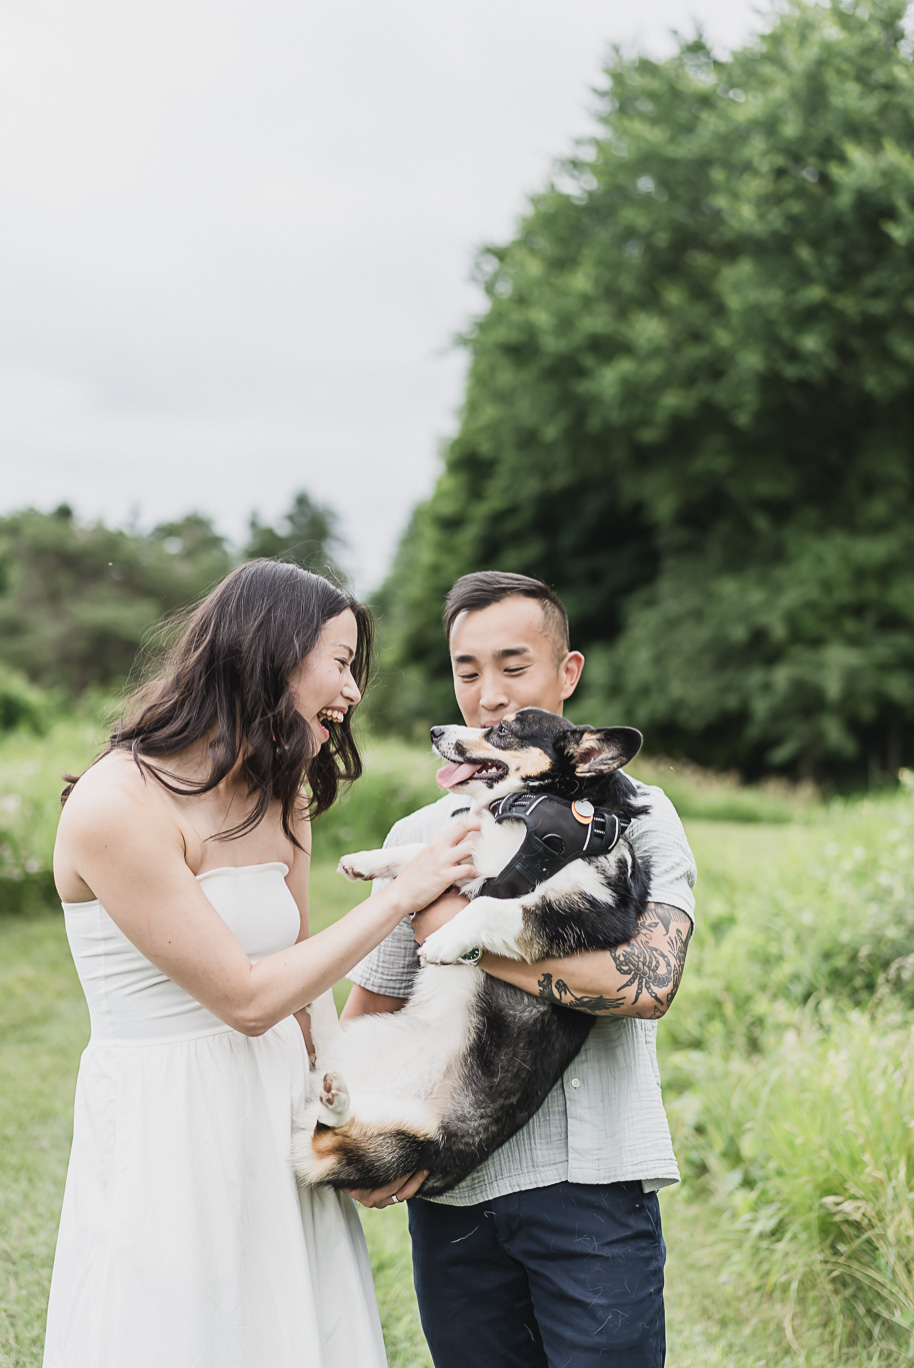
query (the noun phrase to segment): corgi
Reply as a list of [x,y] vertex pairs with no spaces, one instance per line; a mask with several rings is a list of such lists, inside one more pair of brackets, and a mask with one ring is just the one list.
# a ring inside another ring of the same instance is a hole
[[[629,822],[648,811],[622,768],[640,750],[641,733],[630,727],[577,727],[549,711],[526,707],[487,730],[450,726],[432,728],[432,744],[445,763],[437,777],[440,786],[469,796],[482,824],[474,858],[475,872],[462,887],[468,906],[427,938],[418,951],[421,965],[409,1003],[397,1013],[361,1017],[341,1027],[329,994],[311,1009],[313,1042],[322,1085],[296,1126],[292,1162],[299,1183],[372,1190],[420,1169],[429,1170],[421,1194],[430,1197],[449,1191],[529,1120],[582,1047],[595,1017],[544,1001],[486,973],[474,964],[485,951],[526,961],[612,948],[634,938],[649,895],[649,870],[624,837]],[[343,857],[338,868],[350,879],[393,878],[422,846],[396,846]]]

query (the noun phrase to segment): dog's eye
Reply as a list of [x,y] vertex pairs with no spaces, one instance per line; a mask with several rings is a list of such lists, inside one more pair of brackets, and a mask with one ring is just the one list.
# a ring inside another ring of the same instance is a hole
[[502,737],[506,737],[510,734],[509,729],[504,723],[500,723],[498,727],[496,735]]

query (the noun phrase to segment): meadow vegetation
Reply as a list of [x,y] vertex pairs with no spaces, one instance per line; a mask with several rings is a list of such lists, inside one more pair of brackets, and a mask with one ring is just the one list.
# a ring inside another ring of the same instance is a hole
[[910,953],[914,928],[914,793],[907,785],[895,796],[823,806],[815,819],[799,827],[737,829],[729,824],[687,823],[701,871],[699,923],[679,999],[660,1029],[661,1065],[678,1155],[690,1200],[709,1204],[729,1246],[728,1267],[748,1291],[782,1301],[784,1335],[802,1350],[804,1327],[829,1338],[834,1362],[855,1347],[867,1362],[914,1363],[914,958]]
[[[669,1251],[668,1298],[671,1360],[678,1368],[864,1365],[885,1368],[914,1363],[914,1052],[914,794],[910,780],[894,795],[826,802],[786,789],[754,789],[662,761],[640,761],[632,768],[648,781],[663,783],[680,806],[700,867],[698,926],[680,996],[660,1028],[661,1070],[684,1184],[662,1196]],[[88,1025],[52,894],[48,868],[62,770],[83,766],[101,737],[98,715],[51,718],[44,738],[20,728],[0,739],[0,1229],[0,1365],[33,1368],[39,1363],[43,1312],[68,1145],[76,1067]],[[314,927],[338,917],[358,895],[332,872],[340,852],[377,843],[397,817],[435,796],[432,756],[420,749],[384,739],[369,742],[366,780],[317,826],[312,889]],[[392,1365],[428,1368],[409,1283],[409,1250],[403,1214],[386,1212],[366,1218]]]

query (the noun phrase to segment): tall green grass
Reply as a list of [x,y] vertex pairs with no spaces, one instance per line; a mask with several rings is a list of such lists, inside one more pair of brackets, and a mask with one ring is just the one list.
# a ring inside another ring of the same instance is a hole
[[682,1046],[719,1040],[724,1049],[750,1053],[759,1048],[768,1030],[810,1000],[834,1000],[848,1006],[866,1007],[878,996],[914,1010],[914,795],[905,790],[894,796],[823,805],[814,823],[800,827],[738,828],[731,824],[687,823],[700,870],[698,933],[690,950],[688,972],[677,1007],[664,1024],[668,1039]]
[[732,1275],[760,1296],[775,1292],[784,1300],[786,1335],[812,1323],[830,1337],[835,1355],[857,1347],[877,1363],[914,1363],[914,975],[914,803],[909,792],[894,797],[831,805],[807,828],[736,829],[723,824],[693,824],[689,830],[701,870],[698,923],[680,995],[660,1029],[662,1073],[677,1151],[694,1195],[707,1202],[726,1237]]
[[671,1111],[680,1160],[714,1210],[727,1213],[720,1226],[729,1233],[731,1271],[758,1294],[778,1290],[786,1299],[786,1325],[813,1320],[830,1333],[836,1354],[856,1345],[891,1356],[894,1363],[914,1361],[914,1021],[896,1011],[824,1010],[821,1002],[815,1011],[799,1011],[762,1054],[695,1052],[679,1066],[688,1072],[689,1085],[672,1100]]
[[715,773],[681,760],[676,761],[640,754],[627,768],[627,772],[644,783],[661,787],[674,804],[683,819],[762,824],[784,824],[807,821],[815,816],[821,805],[821,797],[813,785],[795,785],[781,779],[773,779],[752,785],[744,785],[736,774]]

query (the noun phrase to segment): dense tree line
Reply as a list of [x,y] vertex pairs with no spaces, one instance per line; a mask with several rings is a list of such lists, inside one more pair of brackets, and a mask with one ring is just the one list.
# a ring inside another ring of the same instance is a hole
[[866,767],[889,773],[914,756],[914,74],[902,0],[833,0],[830,5],[789,3],[767,34],[721,61],[698,39],[683,42],[669,61],[614,54],[607,68],[598,130],[531,205],[514,240],[479,257],[488,308],[465,338],[471,363],[462,418],[432,497],[416,509],[383,592],[389,673],[378,712],[393,725],[452,713],[439,628],[440,601],[457,574],[491,566],[540,575],[564,593],[580,646],[592,656],[586,705],[595,720],[632,722],[646,730],[650,745],[755,774],[774,767],[808,775]]
[[289,560],[321,573],[339,574],[334,561],[340,542],[334,513],[300,492],[276,528],[252,515],[246,544],[234,549],[204,515],[192,514],[144,532],[112,529],[101,522],[82,523],[65,504],[50,514],[28,509],[0,519],[0,730],[24,723],[41,724],[43,689],[54,689],[63,697],[78,697],[91,689],[107,691],[121,687],[158,623],[198,600],[239,561],[262,556]]

